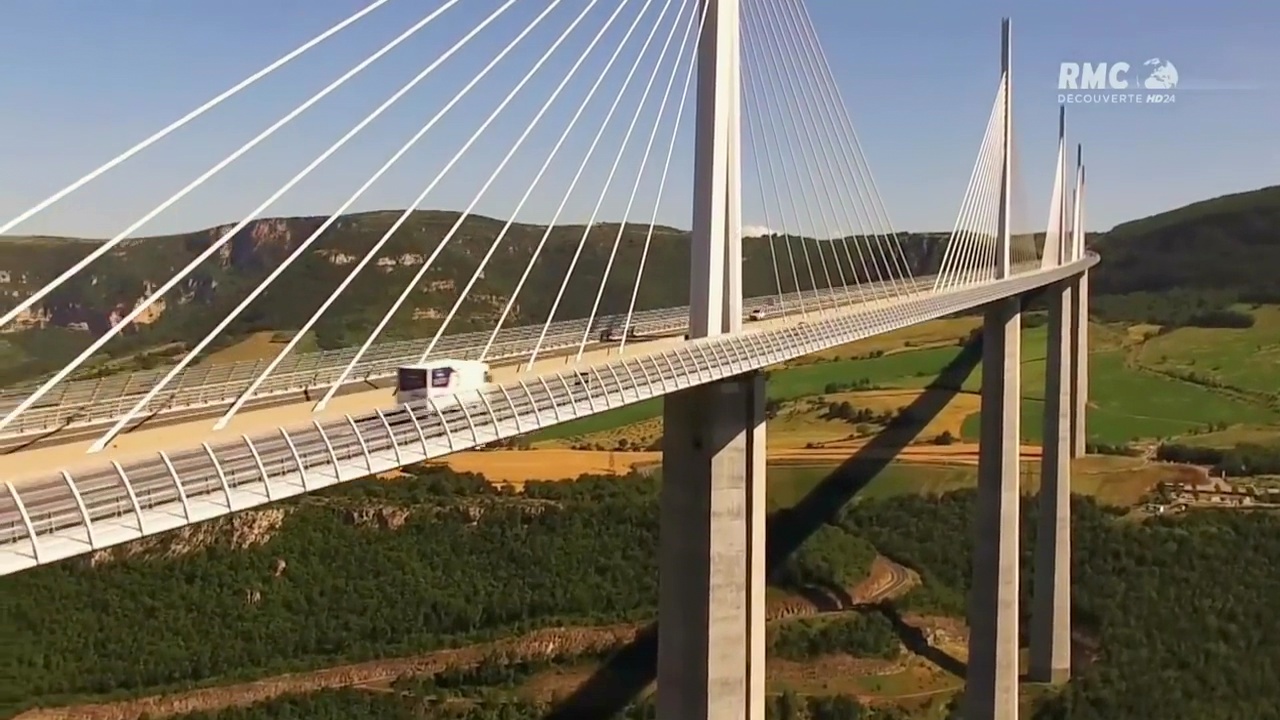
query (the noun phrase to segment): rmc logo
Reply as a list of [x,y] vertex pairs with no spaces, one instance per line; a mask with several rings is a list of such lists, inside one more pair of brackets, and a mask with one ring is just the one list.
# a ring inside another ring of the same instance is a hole
[[[1178,71],[1172,63],[1158,58],[1152,58],[1143,63],[1137,73],[1128,62],[1100,63],[1061,62],[1058,83],[1060,103],[1124,104],[1129,103],[1172,103],[1175,99],[1174,92],[1178,83]],[[1069,92],[1082,90],[1094,92]]]

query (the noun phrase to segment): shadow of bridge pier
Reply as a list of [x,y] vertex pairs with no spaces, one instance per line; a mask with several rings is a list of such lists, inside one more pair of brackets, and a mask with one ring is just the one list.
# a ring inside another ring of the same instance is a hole
[[[908,445],[918,437],[921,430],[941,412],[961,390],[966,379],[982,361],[982,334],[976,333],[919,396],[904,409],[909,422],[889,427],[861,447],[792,507],[770,514],[767,527],[766,570],[772,578],[786,561],[810,536],[824,525],[835,520],[839,512]],[[638,698],[656,679],[658,634],[656,621],[641,630],[636,639],[615,653],[590,677],[546,716],[546,720],[579,720],[614,717]],[[899,619],[894,624],[904,642],[915,652],[936,660],[945,669],[963,677],[964,665],[935,649],[919,647],[922,635]]]

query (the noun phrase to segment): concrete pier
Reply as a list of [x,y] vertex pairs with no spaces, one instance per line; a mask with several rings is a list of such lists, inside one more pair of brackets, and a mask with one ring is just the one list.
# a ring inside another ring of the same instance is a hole
[[985,309],[983,332],[983,359],[978,489],[972,586],[969,602],[970,639],[964,717],[976,720],[1016,720],[1018,709],[1019,653],[1020,377],[1021,299],[1016,297],[994,302]]
[[764,720],[765,613],[765,382],[762,374],[756,373],[668,395],[664,403],[663,476],[660,504],[660,580],[657,691],[658,717],[697,720]]
[[1072,340],[1070,350],[1073,372],[1073,399],[1070,426],[1072,457],[1078,458],[1086,455],[1087,432],[1086,423],[1089,389],[1088,358],[1088,311],[1089,286],[1088,271],[1073,280],[1071,296],[1070,333]]
[[1077,335],[1071,322],[1074,307],[1072,287],[1076,282],[1068,280],[1048,289],[1046,295],[1049,307],[1041,477],[1038,499],[1036,544],[1034,557],[1032,610],[1031,617],[1029,678],[1035,682],[1060,683],[1070,678],[1071,606],[1071,544],[1070,479],[1073,442],[1071,421],[1075,408],[1074,400],[1073,349]]

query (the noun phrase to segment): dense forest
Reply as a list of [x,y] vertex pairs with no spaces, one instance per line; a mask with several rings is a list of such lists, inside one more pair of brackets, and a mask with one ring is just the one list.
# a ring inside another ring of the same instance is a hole
[[804,660],[834,654],[846,654],[856,657],[894,659],[900,654],[901,646],[893,624],[882,614],[868,612],[844,614],[833,618],[802,619],[779,625],[770,638],[770,651],[773,656],[794,660]]
[[[657,480],[641,477],[584,477],[575,482],[529,483],[522,495],[496,489],[481,477],[434,469],[418,470],[419,479],[397,482],[361,481],[263,511],[243,513],[216,524],[216,542],[198,543],[214,534],[195,528],[170,539],[168,547],[187,549],[180,557],[120,553],[109,562],[71,561],[20,573],[0,585],[0,618],[12,619],[13,635],[0,659],[0,711],[88,696],[115,697],[379,657],[397,656],[518,634],[545,627],[649,620],[657,608]],[[868,543],[832,526],[816,534],[778,572],[778,585],[850,587],[865,578],[875,553]]]
[[[14,576],[0,588],[0,616],[13,620],[13,641],[0,658],[0,702],[5,712],[88,697],[115,697],[380,656],[402,655],[557,625],[585,625],[651,618],[656,603],[656,479],[586,477],[576,483],[531,483],[525,494],[497,490],[479,477],[432,469],[403,482],[362,482],[286,504],[283,519],[245,513],[242,526],[179,536],[154,552],[52,566]],[[1262,513],[1199,512],[1136,523],[1083,498],[1074,502],[1074,612],[1077,630],[1076,677],[1065,691],[1039,702],[1037,720],[1082,719],[1250,720],[1275,715],[1280,699],[1272,668],[1280,666],[1280,621],[1270,602],[1280,594],[1280,576],[1271,571],[1280,555],[1280,516]],[[918,614],[963,617],[968,581],[973,493],[965,491],[938,496],[904,496],[855,502],[815,534],[772,578],[781,586],[846,586],[863,578],[876,550],[918,571],[924,582],[885,612],[845,613],[780,624],[770,634],[773,656],[801,659],[836,653],[888,658],[900,653],[892,618]],[[544,665],[485,663],[473,669],[397,681],[398,694],[328,691],[200,717],[239,718],[337,717],[524,718],[545,710],[501,694]],[[779,697],[771,701],[778,718],[879,718],[850,699]],[[1024,613],[1029,606],[1034,523],[1026,521],[1022,540]],[[630,717],[651,717],[652,709],[640,703]],[[1033,517],[1034,500],[1025,501],[1024,518]],[[435,702],[465,696],[476,702]]]
[[1215,471],[1233,476],[1270,475],[1280,474],[1280,447],[1253,443],[1238,443],[1234,447],[1222,449],[1173,443],[1163,443],[1157,449],[1157,458],[1163,461],[1211,466]]
[[[1049,698],[1036,707],[1035,720],[1251,720],[1280,714],[1280,691],[1273,668],[1280,666],[1280,618],[1274,611],[1274,599],[1280,591],[1280,574],[1273,571],[1280,554],[1280,515],[1206,511],[1136,523],[1116,518],[1115,513],[1078,496],[1073,504],[1073,613],[1077,631],[1076,676],[1063,693]],[[857,504],[842,514],[841,525],[870,539],[881,551],[920,572],[926,582],[902,603],[918,613],[961,614],[968,587],[973,492],[964,491],[937,497],[908,496]],[[1033,581],[1030,563],[1035,523],[1023,521],[1022,585],[1024,624]],[[1033,518],[1034,502],[1029,500],[1023,505],[1023,518]]]

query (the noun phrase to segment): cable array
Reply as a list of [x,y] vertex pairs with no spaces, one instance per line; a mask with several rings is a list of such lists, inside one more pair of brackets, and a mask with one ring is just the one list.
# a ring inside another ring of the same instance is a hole
[[[526,367],[532,370],[562,301],[569,283],[578,264],[590,233],[594,227],[603,202],[612,183],[651,91],[654,81],[657,77],[679,23],[678,13],[661,49],[637,106],[612,163],[590,217],[583,229],[567,272],[557,292],[537,340],[529,355]],[[629,202],[620,224],[600,281],[601,294],[615,261],[618,245],[629,219],[629,214],[632,207]],[[599,293],[578,348],[575,359],[580,359],[590,336],[592,321],[598,307]],[[650,143],[640,164],[640,170],[637,174],[636,185],[640,183],[652,144]],[[639,52],[642,58],[648,49],[653,38],[652,32]],[[628,85],[638,66],[638,61],[624,80],[624,88]],[[673,79],[678,68],[678,61],[672,68]],[[635,189],[631,194],[634,201]],[[668,82],[668,91],[672,85]],[[616,109],[616,103],[610,110]],[[685,48],[682,42],[681,51]]]
[[[788,0],[779,3],[745,0],[742,5],[744,151],[750,155],[744,174],[754,174],[766,226],[772,229],[767,239],[775,292],[781,297],[785,284],[797,294],[802,315],[813,309],[824,315],[845,304],[871,302],[878,312],[887,313],[876,301],[914,291],[913,273],[870,176],[860,145],[803,2]],[[811,300],[806,301],[806,279]]]
[[[52,282],[33,294],[0,319],[1,326],[55,289],[85,266],[123,241],[139,228],[282,127],[426,26],[459,1],[449,0],[445,4],[425,17],[355,66],[192,182],[70,268]],[[78,368],[114,337],[131,325],[138,317],[225,245],[255,217],[266,209],[331,155],[356,133],[350,133],[296,175],[247,217],[212,243],[186,266],[150,294],[63,368],[42,384],[39,388],[0,419],[0,430]]]
[[[687,235],[659,224],[671,212],[672,189],[691,175],[689,119],[698,38],[705,24],[698,0],[551,0],[533,5],[515,0],[489,0],[491,10],[477,19],[459,20],[460,0],[441,0],[434,9],[6,313],[1,326],[41,301],[159,215],[440,18],[462,31],[452,43],[440,43],[420,70],[233,225],[217,229],[217,237],[72,359],[15,403],[0,402],[0,430],[58,397],[51,392],[88,367],[95,354],[229,245],[280,199],[385,115],[403,106],[427,81],[451,74],[469,78],[385,161],[281,258],[172,365],[154,374],[137,373],[119,389],[119,410],[92,419],[111,424],[89,450],[96,453],[149,414],[179,407],[193,392],[184,382],[228,330],[273,297],[286,273],[320,252],[371,189],[421,144],[448,158],[377,239],[357,250],[333,287],[315,287],[316,307],[275,354],[197,399],[223,410],[212,428],[219,431],[265,395],[299,387],[320,391],[312,410],[323,411],[343,389],[407,362],[444,357],[516,362],[526,371],[599,361],[598,352],[621,354],[680,330],[671,313],[684,300],[665,266],[658,284],[651,268],[656,252],[667,262],[681,256]],[[902,320],[893,302],[934,288],[990,279],[994,255],[990,182],[993,152],[1002,142],[988,133],[937,283],[915,276],[916,268],[893,227],[804,0],[741,0],[740,55],[741,169],[747,225],[764,224],[765,232],[743,240],[745,306],[753,319],[791,313],[837,316],[858,305],[887,325]],[[373,12],[387,0],[376,1],[0,227],[11,229]],[[359,346],[302,362],[297,351],[359,286],[374,282],[394,298],[361,321]],[[410,222],[446,189],[459,185],[465,167],[485,178],[441,234],[427,234]],[[512,208],[502,207],[500,224],[476,214],[498,181],[520,174],[537,167]],[[370,281],[393,247],[417,253],[415,270]],[[461,74],[459,61],[485,42],[496,50],[479,69]],[[511,38],[503,35],[501,19],[514,7],[533,8]],[[483,119],[462,118],[460,103],[498,101]],[[443,146],[450,123],[467,137],[454,152]],[[492,136],[504,123],[520,131],[511,141]],[[384,337],[415,338],[392,352]],[[529,226],[541,229],[537,242],[526,242]],[[538,142],[542,133],[556,134],[555,142]],[[431,319],[415,330],[419,311]],[[492,304],[493,318],[475,308]],[[515,60],[517,48],[533,56]]]
[[1045,236],[1039,266],[1046,269],[1061,264],[1065,257],[1067,238],[1071,237],[1069,225],[1070,221],[1070,210],[1064,204],[1066,185],[1065,146],[1060,138],[1057,156]]
[[942,263],[933,285],[935,293],[995,278],[998,246],[1001,177],[1003,173],[1004,115],[1007,96],[1005,84],[1002,80],[996,94],[984,133],[978,156],[973,167],[956,222],[945,247]]
[[[1033,271],[1041,266],[1043,247],[1040,238],[1045,229],[1052,230],[1054,226],[1040,227],[1029,209],[1029,202],[1022,162],[1021,144],[1018,134],[1013,132],[1010,142],[1012,182],[1011,189],[1011,200],[1012,204],[1010,248],[1012,273]],[[1047,234],[1044,234],[1044,242],[1047,242]]]

